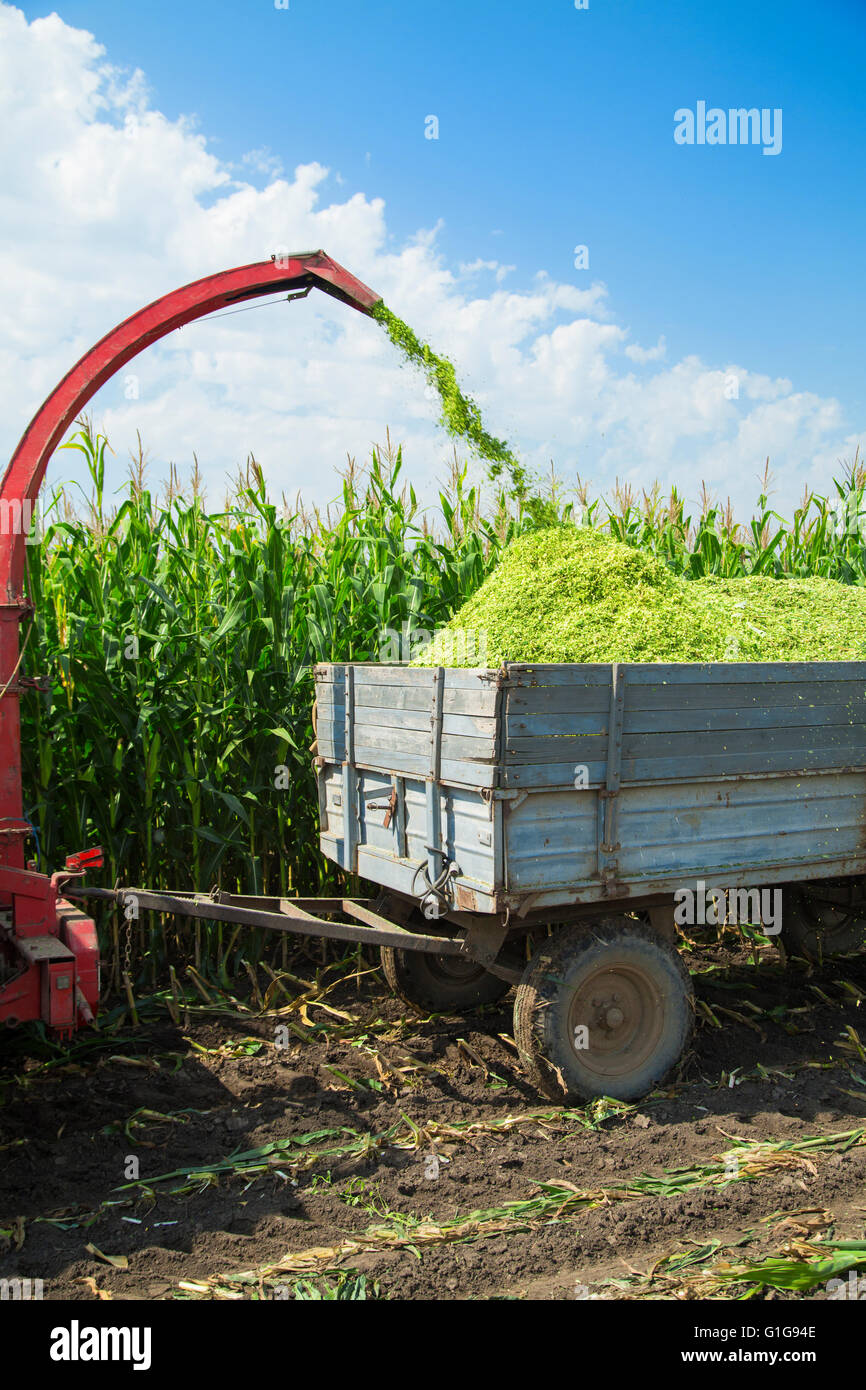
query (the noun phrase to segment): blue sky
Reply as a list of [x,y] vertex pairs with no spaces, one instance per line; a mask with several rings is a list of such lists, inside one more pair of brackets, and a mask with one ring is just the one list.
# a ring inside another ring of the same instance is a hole
[[[568,0],[538,0],[532,5],[483,0],[407,4],[388,0],[293,0],[284,12],[268,0],[151,0],[147,5],[65,0],[56,5],[21,4],[28,21],[57,12],[66,25],[91,31],[113,65],[144,71],[151,105],[171,121],[192,116],[211,154],[262,191],[273,175],[243,157],[255,150],[272,155],[287,170],[315,161],[331,169],[331,197],[385,199],[388,250],[403,248],[419,228],[439,227],[436,250],[449,267],[489,259],[510,267],[508,289],[530,292],[538,271],[581,290],[600,280],[607,287],[607,310],[635,341],[651,347],[663,335],[671,362],[696,356],[706,364],[745,363],[751,373],[790,380],[794,391],[838,400],[840,438],[856,437],[866,421],[863,248],[866,92],[862,78],[866,17],[864,0],[774,3],[594,0],[581,12]],[[775,158],[754,147],[679,147],[673,141],[674,111],[702,100],[719,107],[782,108],[783,148]],[[588,245],[590,270],[574,269],[573,247]],[[426,115],[439,117],[439,140],[422,138]],[[365,266],[342,257],[364,279]]]

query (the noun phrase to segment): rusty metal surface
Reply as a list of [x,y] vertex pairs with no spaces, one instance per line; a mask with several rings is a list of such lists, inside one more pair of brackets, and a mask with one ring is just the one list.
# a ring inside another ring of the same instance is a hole
[[[279,911],[220,901],[215,896],[196,894],[171,894],[132,887],[113,890],[83,887],[67,890],[67,897],[112,899],[122,904],[133,902],[139,910],[166,912],[208,921],[220,921],[300,935],[309,935],[361,944],[384,945],[418,950],[434,954],[461,954],[461,941],[453,936],[440,936],[406,930],[360,904],[347,899],[341,900],[341,912],[350,912],[366,925],[357,925],[327,920],[296,906],[292,899],[280,899]],[[326,899],[330,911],[334,911],[333,899]],[[304,899],[305,904],[316,900]]]

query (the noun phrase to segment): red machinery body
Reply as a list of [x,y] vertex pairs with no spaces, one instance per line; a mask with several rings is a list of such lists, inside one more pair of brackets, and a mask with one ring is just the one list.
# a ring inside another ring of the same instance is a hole
[[381,298],[322,251],[286,255],[212,275],[175,290],[127,318],[87,352],[55,388],[31,420],[0,482],[0,1025],[40,1020],[62,1037],[94,1018],[99,1000],[99,952],[94,922],[60,895],[64,882],[102,864],[101,851],[91,850],[69,857],[64,870],[49,877],[25,862],[24,842],[31,828],[23,813],[19,697],[30,683],[18,677],[22,654],[19,627],[33,613],[24,593],[26,541],[33,509],[51,455],[93,394],[132,357],[173,330],[214,311],[259,297],[287,291],[287,298],[304,297],[314,286],[366,314]]

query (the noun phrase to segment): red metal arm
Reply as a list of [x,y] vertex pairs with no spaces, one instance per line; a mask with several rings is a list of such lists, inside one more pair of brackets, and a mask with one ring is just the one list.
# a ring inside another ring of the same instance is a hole
[[[169,293],[125,320],[90,349],[61,381],[34,416],[15,451],[0,483],[0,499],[8,504],[4,514],[18,515],[8,505],[35,501],[50,457],[68,428],[100,386],[143,349],[175,329],[224,306],[278,292],[316,286],[362,312],[368,312],[380,298],[322,251],[293,255],[233,269],[197,281]],[[11,546],[0,545],[0,600],[14,603],[20,596],[23,581],[25,536],[19,530]]]
[[23,592],[26,535],[31,507],[42,484],[49,459],[69,427],[95,392],[132,357],[176,328],[223,307],[268,294],[318,288],[367,314],[381,298],[322,251],[293,254],[221,272],[177,289],[150,304],[121,323],[89,350],[60,382],[33,417],[15,451],[0,483],[0,863],[23,867],[22,835],[9,833],[14,822],[21,826],[22,803],[18,696],[19,622],[26,608]]

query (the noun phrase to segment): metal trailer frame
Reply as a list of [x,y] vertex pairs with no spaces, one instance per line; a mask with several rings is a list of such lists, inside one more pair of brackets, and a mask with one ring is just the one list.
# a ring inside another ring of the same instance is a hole
[[[281,897],[237,895],[215,889],[209,894],[183,891],[159,892],[136,888],[106,889],[84,885],[64,890],[68,898],[85,901],[89,899],[110,901],[125,911],[155,911],[197,919],[266,929],[297,936],[314,936],[324,939],[417,952],[438,957],[459,957],[479,965],[508,983],[518,983],[524,966],[518,957],[502,949],[509,932],[507,923],[477,915],[455,913],[440,919],[441,928],[435,921],[405,925],[413,916],[417,903],[384,893],[377,898],[345,897]],[[528,927],[519,923],[515,934],[524,935]]]

